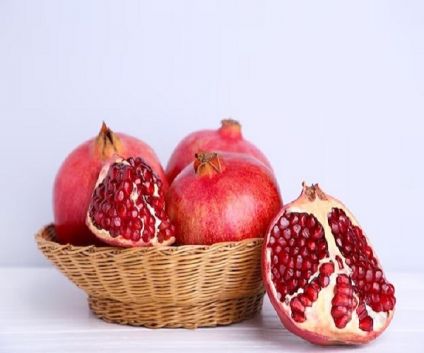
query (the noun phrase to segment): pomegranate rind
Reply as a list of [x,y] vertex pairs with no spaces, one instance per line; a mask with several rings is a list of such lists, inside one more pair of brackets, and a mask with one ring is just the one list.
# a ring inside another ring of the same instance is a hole
[[[323,289],[319,292],[318,299],[324,290],[328,291],[321,301],[328,301],[327,306],[315,313],[314,317],[318,318],[314,325],[308,327],[308,319],[303,323],[296,322],[292,317],[289,308],[289,303],[285,303],[278,299],[279,295],[271,277],[271,258],[272,252],[268,245],[270,241],[272,229],[286,212],[290,212],[309,213],[315,216],[324,228],[326,234],[332,236],[331,230],[327,221],[327,214],[334,208],[339,208],[343,210],[350,219],[353,225],[360,226],[353,214],[338,200],[325,194],[318,188],[319,191],[325,199],[324,200],[316,195],[314,200],[310,200],[310,187],[304,186],[302,193],[299,198],[290,203],[285,205],[272,221],[266,233],[262,250],[262,274],[264,286],[272,304],[283,324],[288,330],[314,344],[325,345],[345,344],[347,345],[364,344],[371,341],[380,335],[387,327],[390,323],[393,317],[394,309],[387,312],[383,322],[381,322],[377,330],[369,331],[364,331],[359,328],[358,320],[353,321],[343,329],[337,329],[330,313],[332,292],[334,288],[334,284],[337,274],[344,273],[341,269],[335,271],[331,285],[327,288]],[[381,264],[374,252],[374,255],[381,269]],[[352,330],[352,324],[358,324],[357,328]],[[364,235],[369,246],[371,245],[368,238]],[[353,316],[357,315],[354,309]],[[351,268],[347,268],[345,272],[349,270]]]

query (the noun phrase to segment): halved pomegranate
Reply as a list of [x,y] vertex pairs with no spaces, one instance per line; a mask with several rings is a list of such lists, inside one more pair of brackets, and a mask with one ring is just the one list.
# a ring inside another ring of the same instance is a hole
[[154,172],[151,167],[140,158],[132,158],[125,159],[118,159],[113,163],[105,165],[100,173],[89,207],[86,220],[87,226],[99,239],[110,245],[125,247],[159,245],[169,245],[175,241],[175,229],[168,217],[165,210],[165,199],[162,182]]
[[356,344],[365,343],[375,338],[384,331],[392,319],[395,305],[394,286],[386,280],[381,265],[361,227],[350,212],[341,202],[326,194],[316,184],[309,187],[305,185],[299,198],[284,207],[271,224],[266,235],[263,250],[263,279],[268,295],[282,322],[287,329],[313,343],[322,344]]

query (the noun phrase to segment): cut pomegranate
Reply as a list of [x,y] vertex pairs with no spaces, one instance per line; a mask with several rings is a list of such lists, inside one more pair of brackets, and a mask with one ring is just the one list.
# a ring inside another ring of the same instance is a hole
[[87,141],[80,145],[68,155],[57,173],[54,185],[53,198],[54,221],[58,241],[64,244],[68,243],[79,246],[90,245],[102,245],[87,227],[85,221],[90,199],[100,171],[105,162],[109,160],[113,155],[118,155],[124,158],[138,156],[148,163],[161,179],[163,183],[167,183],[162,167],[152,148],[142,141],[134,137],[120,133],[115,133],[103,123],[98,136]]
[[394,286],[386,280],[381,266],[369,242],[355,218],[343,204],[325,193],[316,184],[309,187],[304,184],[302,193],[299,198],[284,207],[271,224],[266,236],[263,251],[263,278],[268,295],[281,320],[287,329],[311,342],[319,344],[354,344],[365,343],[375,338],[384,331],[392,319],[395,303]]
[[167,245],[172,244],[175,240],[175,230],[168,217],[165,210],[165,199],[162,187],[162,182],[145,162],[140,158],[129,158],[125,160],[119,159],[110,165],[106,165],[101,172],[94,191],[89,208],[86,221],[89,228],[98,238],[111,245],[124,247],[158,245],[158,244]]

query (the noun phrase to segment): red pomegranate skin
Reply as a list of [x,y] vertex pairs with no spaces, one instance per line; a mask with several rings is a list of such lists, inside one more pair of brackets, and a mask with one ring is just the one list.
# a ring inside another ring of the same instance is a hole
[[256,158],[262,162],[271,169],[271,164],[263,153],[253,144],[243,138],[240,124],[236,121],[231,119],[222,120],[221,127],[215,130],[202,130],[194,132],[185,137],[175,148],[169,160],[166,170],[166,175],[170,184],[178,174],[189,164],[193,161],[194,154],[198,152],[211,151],[218,151],[244,153]]
[[222,152],[218,154],[221,172],[207,166],[204,170],[195,169],[194,163],[187,166],[177,177],[171,185],[167,197],[167,211],[176,229],[177,244],[200,244],[207,245],[219,242],[238,241],[249,238],[263,237],[270,221],[277,213],[281,207],[282,202],[277,183],[271,170],[262,163],[256,159],[244,154]]
[[[115,154],[125,158],[136,156],[143,158],[152,168],[163,181],[166,189],[167,184],[163,169],[153,150],[144,142],[134,137],[121,133],[114,133],[104,125],[98,136],[83,143],[70,153],[61,166],[56,176],[53,191],[53,203],[54,219],[58,241],[64,244],[68,243],[81,246],[88,245],[102,245],[98,239],[93,235],[85,224],[86,216],[92,194],[101,169],[105,161],[109,160]],[[111,134],[112,138],[107,134]]]

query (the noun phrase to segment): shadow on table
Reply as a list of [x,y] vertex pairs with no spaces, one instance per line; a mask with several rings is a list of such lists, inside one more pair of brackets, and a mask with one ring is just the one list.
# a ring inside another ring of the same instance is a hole
[[262,342],[263,346],[281,352],[282,350],[292,352],[306,352],[310,353],[315,352],[350,352],[355,351],[362,346],[345,346],[341,345],[335,346],[322,346],[314,345],[291,333],[280,323],[277,314],[273,315],[261,313],[245,323],[252,327],[251,334],[253,339],[258,342]]

